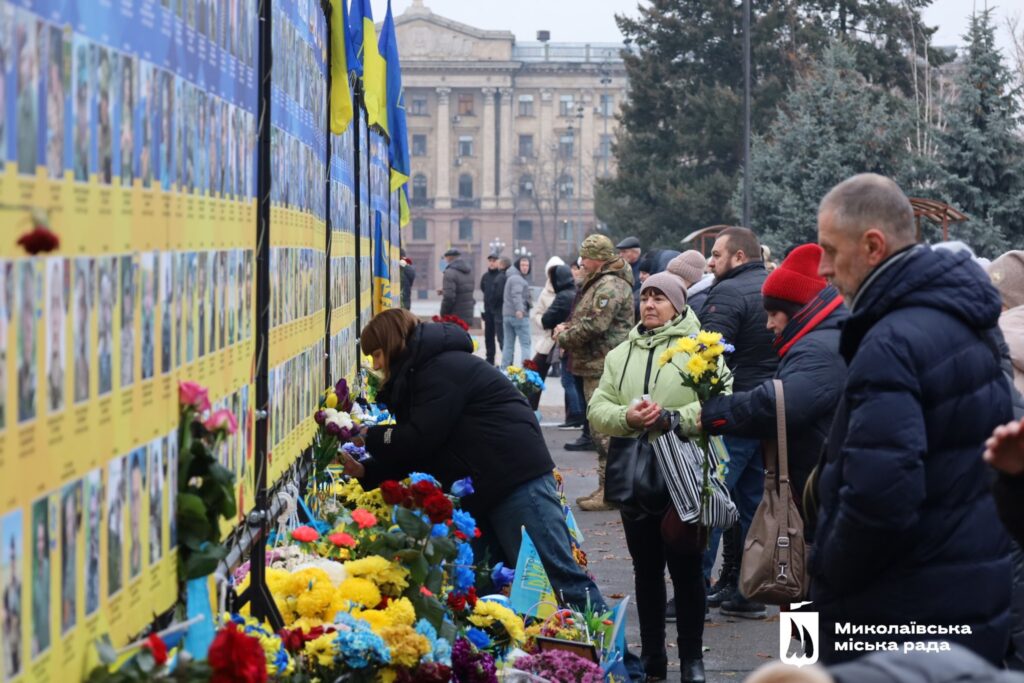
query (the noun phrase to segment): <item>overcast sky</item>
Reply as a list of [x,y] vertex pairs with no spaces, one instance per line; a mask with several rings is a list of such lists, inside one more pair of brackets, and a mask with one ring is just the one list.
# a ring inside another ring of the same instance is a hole
[[[426,6],[439,15],[480,28],[511,30],[519,41],[534,41],[538,29],[550,30],[553,41],[593,42],[622,42],[622,37],[614,20],[615,13],[636,14],[637,0],[483,0],[425,0]],[[974,6],[982,8],[987,0],[934,0],[933,5],[925,11],[926,23],[940,28],[935,36],[935,45],[960,45],[968,24],[968,18]],[[988,4],[994,8],[998,26],[997,39],[1006,56],[1010,42],[1005,26],[1006,18],[1014,14],[1024,14],[1024,0],[988,0]],[[386,10],[387,0],[371,0],[376,19],[381,22]],[[392,0],[394,13],[398,15],[412,4],[412,0]]]

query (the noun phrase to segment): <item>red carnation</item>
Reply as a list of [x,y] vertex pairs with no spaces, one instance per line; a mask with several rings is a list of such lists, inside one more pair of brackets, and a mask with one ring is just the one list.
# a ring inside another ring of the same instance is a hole
[[143,644],[142,647],[149,650],[154,660],[155,664],[159,667],[164,665],[168,658],[168,652],[166,644],[156,633],[152,633]]
[[212,670],[211,683],[265,683],[268,677],[266,665],[266,656],[259,641],[239,631],[236,624],[232,622],[218,632],[208,651],[208,662]]
[[282,629],[279,633],[284,648],[289,652],[293,654],[300,652],[303,648],[305,644],[305,640],[301,629],[292,630]]
[[328,540],[335,546],[340,548],[341,547],[353,548],[357,545],[357,541],[350,534],[342,532],[335,533],[328,536]]
[[460,593],[450,592],[447,599],[447,604],[451,607],[454,612],[459,613],[464,611],[466,607],[466,596]]
[[423,503],[423,509],[430,519],[432,523],[437,524],[442,523],[451,518],[453,511],[453,506],[450,500],[444,495],[439,492],[426,498]]
[[426,480],[422,480],[413,484],[411,488],[412,495],[416,504],[421,506],[426,499],[434,495],[439,495],[441,492],[434,484]]
[[59,247],[60,241],[57,235],[44,225],[37,223],[32,230],[21,235],[16,243],[21,246],[31,255],[53,251]]
[[408,494],[408,490],[397,481],[389,480],[381,483],[380,488],[382,496],[386,503],[393,505],[401,504]]
[[292,531],[291,535],[293,539],[302,543],[306,543],[313,542],[319,539],[319,533],[314,529],[308,526],[300,526]]
[[536,372],[539,371],[538,365],[531,359],[523,360],[522,367],[527,370],[531,370]]

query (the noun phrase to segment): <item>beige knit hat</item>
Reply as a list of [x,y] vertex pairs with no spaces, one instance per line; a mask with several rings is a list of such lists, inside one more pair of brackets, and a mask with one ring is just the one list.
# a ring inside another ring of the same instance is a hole
[[999,291],[1004,304],[1008,308],[1014,308],[1024,305],[1024,251],[1016,250],[1005,253],[992,262],[988,267],[988,273],[993,283]]
[[692,286],[702,279],[706,266],[706,262],[704,256],[699,252],[695,250],[689,250],[672,259],[667,266],[667,271],[683,279],[686,283],[688,287]]

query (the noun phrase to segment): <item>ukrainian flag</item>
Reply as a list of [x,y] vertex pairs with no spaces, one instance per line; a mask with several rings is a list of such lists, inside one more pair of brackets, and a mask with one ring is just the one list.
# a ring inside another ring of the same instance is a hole
[[382,214],[378,211],[374,211],[375,227],[374,234],[373,286],[373,310],[374,314],[378,313],[391,307],[391,283],[389,273],[388,245],[385,240],[382,228]]
[[386,77],[388,128],[390,132],[389,147],[389,157],[391,169],[390,180],[391,191],[399,191],[400,226],[405,227],[410,221],[410,214],[407,193],[405,186],[411,174],[410,167],[406,111],[401,74],[401,61],[399,56],[397,39],[391,4],[389,0],[378,48],[386,63]]
[[338,136],[345,132],[353,117],[353,106],[352,95],[349,84],[349,74],[351,66],[348,56],[351,49],[347,26],[347,0],[331,0],[331,65],[330,120],[331,132]]
[[370,125],[378,125],[388,133],[386,84],[387,78],[385,61],[379,51],[370,0],[353,0],[349,22],[349,27],[352,40],[362,71],[364,99]]

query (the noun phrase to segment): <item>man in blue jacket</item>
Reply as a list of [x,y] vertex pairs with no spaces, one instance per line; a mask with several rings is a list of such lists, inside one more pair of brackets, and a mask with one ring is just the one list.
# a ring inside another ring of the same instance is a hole
[[995,664],[1005,653],[1009,636],[1011,579],[1008,538],[999,521],[982,455],[986,438],[1012,415],[1009,384],[1001,370],[998,348],[990,336],[1000,314],[999,294],[967,253],[953,254],[916,244],[915,222],[909,201],[894,181],[871,173],[852,177],[832,189],[821,202],[818,215],[819,241],[824,250],[819,273],[832,281],[846,299],[852,312],[841,332],[840,352],[849,364],[847,382],[828,441],[817,490],[820,503],[815,547],[810,562],[813,608],[821,614],[821,660],[828,665],[860,656],[867,645],[943,640],[959,642]]

